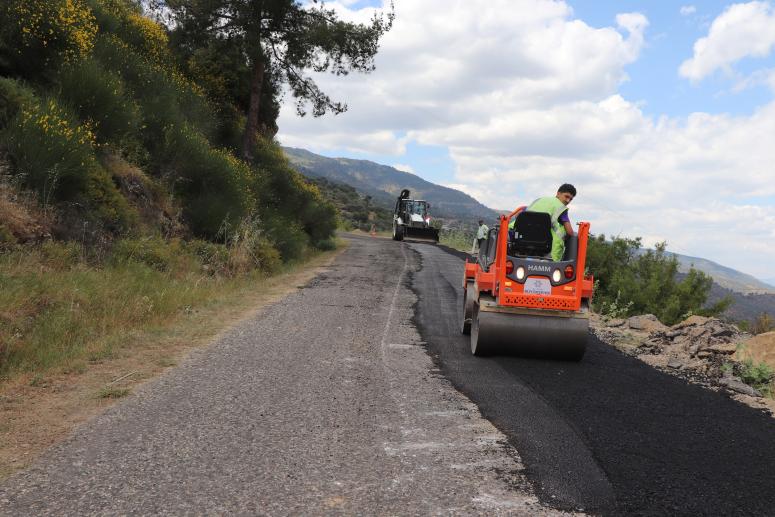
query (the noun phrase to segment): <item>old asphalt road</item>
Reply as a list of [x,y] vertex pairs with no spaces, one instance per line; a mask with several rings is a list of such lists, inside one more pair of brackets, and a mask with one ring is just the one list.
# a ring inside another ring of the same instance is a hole
[[412,246],[422,257],[422,269],[413,276],[413,288],[420,298],[415,315],[422,336],[444,375],[477,405],[484,416],[496,425],[517,449],[541,500],[560,508],[580,508],[607,515],[775,515],[775,423],[772,419],[719,393],[688,384],[622,354],[591,336],[588,352],[580,364],[507,357],[475,358],[470,355],[469,340],[459,332],[463,266],[460,255],[432,246]]
[[[192,355],[178,367],[140,389],[106,413],[77,429],[68,440],[47,452],[37,463],[0,484],[0,514],[9,516],[118,514],[411,515],[447,514],[484,515],[540,515],[557,513],[542,506],[530,492],[519,456],[498,431],[437,372],[412,322],[416,296],[410,289],[411,278],[419,268],[420,256],[407,245],[380,239],[352,238],[349,247],[327,270],[302,289],[237,326],[211,346]],[[454,288],[437,302],[455,304]],[[463,345],[454,332],[450,333],[456,348]]]

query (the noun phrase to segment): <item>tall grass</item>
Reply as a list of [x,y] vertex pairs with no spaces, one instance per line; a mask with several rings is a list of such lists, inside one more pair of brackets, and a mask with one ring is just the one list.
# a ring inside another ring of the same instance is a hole
[[93,265],[80,245],[50,242],[35,248],[21,248],[0,254],[0,377],[21,371],[41,372],[54,368],[64,368],[87,361],[98,361],[127,346],[127,337],[137,330],[163,326],[187,317],[194,311],[222,301],[265,277],[268,270],[278,269],[279,261],[275,249],[268,247],[275,255],[247,264],[242,260],[249,238],[229,246],[197,241],[189,243],[151,239],[146,241],[123,241],[116,246],[112,255],[102,264]]
[[468,231],[461,229],[440,230],[439,242],[449,247],[460,251],[469,252],[471,251],[473,242],[475,235],[475,231]]

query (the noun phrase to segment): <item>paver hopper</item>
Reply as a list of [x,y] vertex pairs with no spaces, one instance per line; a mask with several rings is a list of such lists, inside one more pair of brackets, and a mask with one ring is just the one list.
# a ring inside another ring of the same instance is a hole
[[[589,302],[593,294],[593,276],[585,274],[587,244],[590,224],[586,222],[579,223],[577,234],[566,239],[565,253],[561,261],[553,261],[550,255],[552,243],[550,215],[527,211],[521,206],[509,215],[500,217],[499,224],[490,230],[475,262],[466,262],[463,281],[464,295],[463,333],[471,335],[471,350],[474,355],[509,354],[571,360],[580,360],[585,352],[588,332]],[[508,230],[510,218],[516,218],[513,231]]]

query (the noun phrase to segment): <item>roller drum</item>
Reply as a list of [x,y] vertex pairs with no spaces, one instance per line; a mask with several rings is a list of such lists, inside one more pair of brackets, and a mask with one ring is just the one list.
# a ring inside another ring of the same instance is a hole
[[467,281],[464,293],[464,299],[463,301],[464,309],[462,327],[462,333],[468,336],[471,332],[471,328],[475,302],[477,293],[474,287],[473,281]]
[[471,332],[471,346],[473,355],[508,355],[577,361],[583,357],[586,347],[588,332],[588,318],[563,317],[521,314],[505,312],[481,311],[477,305],[474,310]]

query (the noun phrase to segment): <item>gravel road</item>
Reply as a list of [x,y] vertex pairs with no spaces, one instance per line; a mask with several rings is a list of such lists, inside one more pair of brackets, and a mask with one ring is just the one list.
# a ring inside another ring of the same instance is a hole
[[[35,465],[0,484],[0,515],[176,514],[361,515],[387,514],[548,515],[557,513],[539,504],[526,479],[520,458],[504,437],[436,369],[413,323],[415,296],[408,284],[420,267],[418,246],[378,239],[351,237],[349,247],[330,267],[302,289],[237,326],[212,345],[191,355],[187,360],[76,431],[65,442],[47,452]],[[459,310],[445,299],[431,305],[448,316]]]
[[606,515],[775,515],[775,426],[769,416],[717,393],[660,372],[590,336],[588,352],[581,363],[522,359],[515,357],[472,358],[468,337],[460,335],[460,313],[454,309],[462,303],[462,255],[439,247],[416,247],[422,258],[422,267],[413,277],[412,287],[419,296],[416,319],[422,336],[444,375],[477,406],[509,439],[520,452],[529,479],[533,481],[541,500],[558,508],[581,509]]

